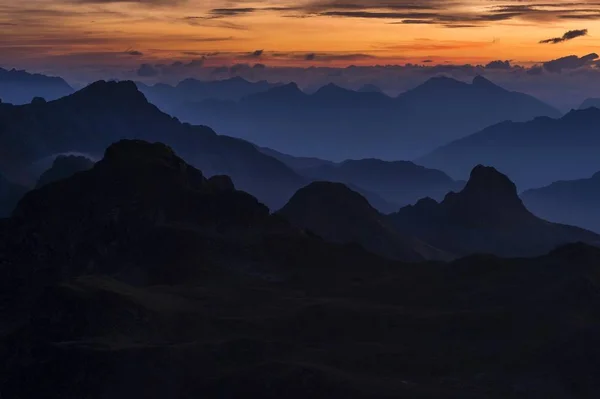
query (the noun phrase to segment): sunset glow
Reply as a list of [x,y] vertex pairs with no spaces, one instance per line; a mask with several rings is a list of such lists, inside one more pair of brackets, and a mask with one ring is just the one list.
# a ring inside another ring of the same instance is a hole
[[[175,0],[126,1],[112,0],[32,0],[25,2],[0,0],[1,48],[0,63],[42,68],[49,65],[77,66],[118,64],[132,66],[147,62],[154,63],[201,59],[208,65],[228,65],[238,62],[258,62],[270,65],[330,65],[334,66],[421,63],[426,60],[435,63],[483,63],[498,59],[510,60],[527,65],[572,54],[581,56],[594,51],[600,44],[595,32],[600,31],[600,4],[592,1],[579,2],[559,1],[547,5],[532,1],[498,1],[476,0],[452,1],[434,0],[420,1],[340,1],[332,0],[271,2]],[[587,29],[588,35],[555,44],[539,44],[541,40],[562,36],[566,31]]]

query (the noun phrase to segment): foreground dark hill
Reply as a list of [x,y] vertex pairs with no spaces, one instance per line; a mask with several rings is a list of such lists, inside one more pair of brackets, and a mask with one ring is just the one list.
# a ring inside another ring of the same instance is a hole
[[477,133],[440,148],[416,161],[426,166],[443,170],[455,178],[464,178],[475,165],[482,164],[490,165],[505,171],[516,183],[521,190],[543,186],[558,180],[571,180],[589,176],[600,169],[600,159],[597,155],[600,150],[600,136],[597,129],[600,124],[600,109],[590,108],[585,110],[571,111],[560,119],[540,118],[524,123],[505,122],[487,128]]
[[547,220],[574,225],[595,231],[600,233],[600,172],[595,174],[591,178],[568,181],[558,181],[542,188],[524,191],[521,196],[526,206],[535,214]]
[[505,257],[522,256],[536,256],[568,243],[583,241],[597,245],[600,244],[600,236],[586,230],[575,227],[551,223],[536,217],[525,207],[517,194],[516,186],[508,178],[493,168],[479,165],[475,167],[465,188],[459,193],[450,192],[440,204],[431,198],[423,199],[413,206],[407,206],[389,217],[396,229],[405,234],[414,236],[440,249],[459,255],[478,253],[490,253]]
[[26,104],[31,102],[36,96],[48,100],[54,100],[70,94],[74,91],[62,78],[45,76],[40,74],[31,74],[27,72],[13,69],[11,70],[0,68],[0,101],[13,104]]
[[229,174],[238,186],[254,194],[275,210],[284,205],[294,192],[305,184],[305,180],[281,162],[261,153],[251,144],[238,139],[218,135],[210,128],[184,124],[162,112],[148,101],[132,82],[106,82],[100,81],[72,95],[52,102],[32,104],[22,106],[0,105],[0,171],[12,180],[33,185],[39,176],[31,175],[31,165],[54,155],[67,152],[78,152],[98,156],[110,143],[124,138],[143,139],[151,141],[162,141],[173,147],[189,162],[201,168],[208,175]]
[[230,79],[211,81],[202,81],[195,79],[186,79],[174,86],[163,84],[158,84],[151,86],[140,83],[135,83],[138,87],[147,98],[151,102],[166,112],[170,113],[184,104],[197,102],[210,99],[215,100],[239,100],[248,95],[265,91],[277,86],[279,84],[272,84],[266,81],[252,82],[246,80],[240,77],[235,77]]
[[296,156],[315,157],[340,161],[347,159],[378,158],[388,160],[413,159],[451,141],[505,120],[526,121],[538,116],[561,116],[558,111],[530,96],[505,90],[478,76],[471,85],[448,78],[433,78],[422,85],[393,99],[377,92],[356,92],[333,85],[327,85],[311,95],[305,94],[293,83],[249,96],[239,101],[206,101],[181,107],[172,113],[186,122],[207,124],[224,133],[249,140],[257,144]]
[[53,182],[65,179],[79,172],[88,170],[92,168],[95,162],[83,156],[67,155],[68,156],[62,155],[56,157],[51,167],[41,175],[36,185],[37,189]]
[[419,261],[435,259],[450,259],[451,256],[411,237],[403,236],[396,232],[383,215],[373,208],[364,197],[340,183],[322,182],[315,182],[297,192],[291,199],[278,213],[298,227],[309,230],[330,241],[344,243],[357,243],[370,250],[384,257],[406,261]]
[[18,202],[27,191],[27,188],[10,182],[3,176],[0,173],[0,218],[9,216],[17,204]]
[[448,264],[441,263],[410,265],[382,260],[354,246],[337,246],[295,230],[249,195],[235,190],[226,176],[209,179],[161,145],[127,141],[111,146],[94,168],[27,194],[11,219],[0,222],[0,376],[2,398],[186,398],[376,398],[595,398],[600,387],[597,377],[600,342],[600,250],[582,245],[572,245],[535,259],[504,260],[489,256],[475,256]]

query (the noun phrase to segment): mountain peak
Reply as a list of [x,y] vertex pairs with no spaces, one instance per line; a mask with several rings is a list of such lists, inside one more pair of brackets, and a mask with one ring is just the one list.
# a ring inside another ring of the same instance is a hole
[[250,95],[245,98],[246,100],[250,99],[273,100],[279,101],[286,100],[294,100],[299,98],[303,98],[306,95],[299,87],[295,82],[291,82],[284,85],[277,86],[266,91]]
[[130,107],[134,104],[145,103],[149,102],[141,92],[133,81],[106,81],[102,80],[91,84],[85,88],[69,96],[78,101],[84,101],[98,103],[126,104]]
[[449,193],[441,204],[452,212],[451,213],[460,218],[468,219],[477,224],[487,224],[491,225],[504,224],[509,224],[516,220],[522,221],[534,216],[526,209],[518,195],[517,187],[509,178],[492,167],[477,165],[472,171],[469,179],[464,189],[458,193]]
[[172,149],[166,145],[161,143],[151,143],[141,140],[122,140],[111,145],[106,149],[104,157],[97,165],[102,166],[106,165],[123,167],[126,166],[144,166],[153,163],[160,164],[164,166],[179,167],[185,162],[176,155]]
[[333,83],[327,83],[329,84],[323,86],[316,91],[315,95],[344,93],[348,92],[350,91],[346,89]]
[[359,243],[368,250],[390,258],[408,261],[416,261],[426,259],[438,259],[445,256],[437,250],[422,243],[412,238],[403,236],[394,231],[383,216],[371,206],[363,196],[341,183],[323,182],[314,182],[298,191],[279,212],[285,218],[298,227],[311,231],[328,240],[343,243]]
[[493,167],[490,167],[481,165],[477,165],[471,172],[469,180],[464,190],[470,191],[481,190],[493,190],[496,194],[517,195],[517,189],[515,184],[505,175],[501,173]]
[[472,81],[472,85],[478,87],[499,88],[501,88],[486,78],[480,75],[476,75]]
[[84,156],[74,155],[59,155],[54,161],[50,169],[46,170],[39,178],[36,187],[39,188],[46,185],[69,177],[79,172],[91,169],[94,165],[94,162],[90,159]]

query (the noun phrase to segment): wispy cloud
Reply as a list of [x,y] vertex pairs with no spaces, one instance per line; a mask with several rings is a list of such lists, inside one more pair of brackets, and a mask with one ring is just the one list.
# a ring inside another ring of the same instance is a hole
[[542,44],[546,44],[548,43],[552,44],[556,44],[567,41],[572,40],[579,37],[585,36],[589,33],[587,29],[582,29],[580,30],[571,30],[567,32],[561,37],[552,38],[543,40],[538,43]]

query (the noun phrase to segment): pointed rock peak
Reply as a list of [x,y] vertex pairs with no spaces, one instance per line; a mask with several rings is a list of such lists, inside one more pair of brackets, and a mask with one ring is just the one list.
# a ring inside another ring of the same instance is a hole
[[85,88],[77,92],[70,97],[80,101],[110,104],[127,104],[128,107],[141,103],[147,103],[145,96],[141,93],[136,85],[133,81],[98,81],[91,84]]
[[517,189],[516,185],[505,175],[501,173],[494,168],[481,165],[477,165],[472,171],[468,182],[462,193],[468,193],[485,192],[497,196],[506,196],[518,198]]
[[103,158],[97,165],[102,167],[107,165],[112,166],[125,167],[132,166],[134,167],[145,166],[149,164],[159,164],[168,167],[184,168],[185,162],[175,154],[171,148],[161,143],[151,143],[141,140],[122,140],[108,147]]
[[281,95],[301,95],[305,94],[303,93],[295,82],[290,82],[290,83],[278,86],[271,89],[264,93],[267,93]]
[[500,87],[495,84],[481,75],[476,75],[478,76],[475,76],[472,82],[473,85],[479,87],[500,88]]
[[424,89],[445,90],[456,88],[463,88],[469,85],[461,81],[442,75],[431,78],[415,89],[414,90]]
[[426,197],[419,200],[418,201],[415,205],[415,207],[426,208],[436,206],[438,205],[438,202],[434,199],[430,197]]

